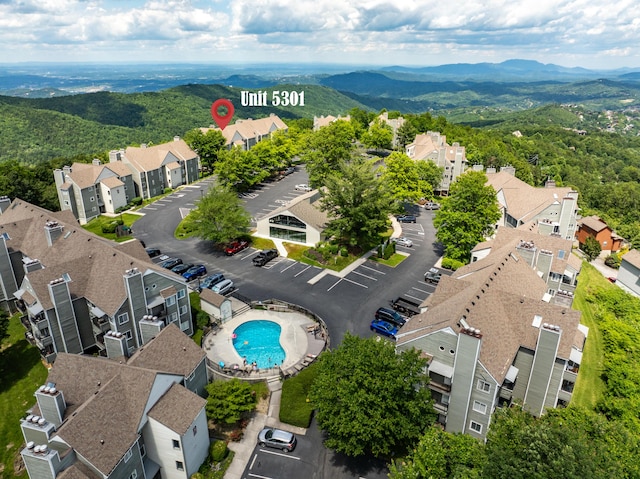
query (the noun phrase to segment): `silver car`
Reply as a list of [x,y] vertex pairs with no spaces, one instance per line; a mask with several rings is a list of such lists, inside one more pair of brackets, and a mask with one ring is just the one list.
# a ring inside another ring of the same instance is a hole
[[291,433],[283,430],[266,427],[258,434],[258,444],[262,447],[270,447],[280,449],[285,452],[290,452],[295,449],[297,442],[296,437]]
[[411,247],[413,246],[413,242],[409,239],[405,237],[398,237],[393,240],[396,244],[402,246],[407,247]]
[[225,280],[221,281],[213,286],[211,288],[212,291],[221,295],[224,295],[230,292],[234,289],[234,284],[231,280],[227,279],[223,279]]

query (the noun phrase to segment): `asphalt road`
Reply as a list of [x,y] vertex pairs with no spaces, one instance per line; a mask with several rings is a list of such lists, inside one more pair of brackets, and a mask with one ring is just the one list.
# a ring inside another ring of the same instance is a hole
[[[134,235],[149,247],[158,247],[164,254],[181,257],[185,263],[204,263],[210,273],[219,271],[235,282],[239,293],[254,300],[277,298],[303,306],[323,318],[328,328],[332,347],[338,346],[347,332],[363,337],[374,335],[369,326],[376,310],[399,296],[418,302],[425,300],[435,287],[424,282],[424,272],[434,265],[441,253],[435,242],[435,232],[432,222],[434,212],[413,206],[407,211],[417,216],[417,224],[403,224],[403,235],[413,240],[413,248],[398,247],[399,251],[407,252],[411,255],[394,269],[369,260],[342,279],[329,274],[314,284],[308,283],[321,269],[280,257],[261,268],[252,265],[251,260],[257,250],[250,248],[230,258],[215,250],[210,243],[198,239],[176,240],[173,235],[175,228],[200,197],[205,194],[214,179],[207,179],[195,185],[190,185],[142,209],[145,215],[133,225]],[[297,477],[382,479],[388,476],[384,465],[370,459],[355,461],[323,448],[321,435],[314,423],[306,436],[299,438],[300,443],[293,455],[300,454],[299,460],[278,456],[279,451],[264,452],[256,448],[257,460],[248,464],[245,477],[267,477],[272,478]],[[301,193],[295,191],[294,185],[308,182],[305,171],[298,171],[280,181],[262,185],[242,200],[254,220],[275,209]]]

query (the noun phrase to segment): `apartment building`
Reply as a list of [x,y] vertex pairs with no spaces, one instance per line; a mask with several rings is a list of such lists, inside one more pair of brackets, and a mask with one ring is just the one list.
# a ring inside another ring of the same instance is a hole
[[541,234],[554,234],[566,239],[573,241],[578,223],[577,215],[578,211],[578,192],[568,187],[557,187],[553,181],[548,181],[544,187],[538,188],[532,186],[517,178],[513,167],[502,167],[499,173],[493,168],[486,169],[487,183],[496,190],[501,212],[501,218],[496,226],[505,226],[516,228],[534,221],[538,223],[538,229]]
[[205,355],[202,350],[173,324],[169,324],[130,359],[115,360],[90,356],[60,353],[47,378],[47,382],[35,391],[36,403],[20,421],[26,446],[20,452],[30,479],[113,479],[120,478],[187,479],[196,472],[208,454],[209,438],[205,408],[206,400],[196,393],[206,385]]
[[[249,150],[259,142],[266,138],[270,138],[273,133],[277,131],[289,131],[287,126],[276,114],[271,114],[267,117],[258,119],[245,119],[237,120],[235,124],[226,126],[221,132],[226,140],[226,148],[230,149],[235,146],[245,150]],[[215,127],[200,128],[201,132],[204,134]]]
[[115,213],[118,209],[127,205],[137,194],[132,171],[125,165],[121,163],[112,163],[104,166],[99,159],[94,159],[91,164],[77,163],[54,170],[54,177],[61,210],[70,210],[82,225],[104,213]]
[[110,342],[105,338],[108,332],[120,335],[119,346],[124,356],[128,356],[143,345],[165,325],[173,322],[187,335],[193,334],[193,324],[187,286],[183,278],[152,263],[141,244],[135,240],[124,243],[115,243],[99,237],[80,228],[71,211],[51,212],[16,198],[0,215],[0,301],[5,308],[23,313],[21,319],[27,330],[27,338],[37,346],[47,362],[54,362],[58,353],[92,353],[106,355]]
[[429,359],[430,388],[439,420],[449,432],[467,433],[480,439],[485,439],[495,409],[518,401],[535,416],[543,414],[545,410],[569,404],[582,358],[582,352],[588,329],[580,324],[580,312],[548,302],[546,283],[523,257],[503,248],[458,270],[451,276],[443,276],[434,293],[421,305],[423,312],[413,317],[399,330],[396,347],[400,351],[416,347]]
[[502,254],[513,254],[522,260],[527,262],[530,266],[547,284],[547,293],[551,302],[555,304],[571,307],[572,302],[582,264],[582,260],[571,253],[572,249],[572,241],[556,235],[547,235],[539,233],[538,223],[535,221],[516,229],[502,226],[498,228],[494,238],[476,245],[471,253],[471,262],[476,262],[488,256],[494,252],[502,251]]
[[447,196],[451,185],[459,176],[465,172],[468,166],[465,149],[456,142],[451,145],[446,144],[446,137],[437,132],[428,131],[427,133],[416,135],[414,142],[406,146],[406,155],[415,160],[432,161],[443,170],[443,174],[441,184],[433,191],[438,195]]
[[163,194],[165,188],[173,188],[195,182],[199,177],[199,156],[180,137],[176,136],[173,141],[153,146],[148,146],[144,144],[139,147],[128,147],[123,150],[114,150],[109,153],[109,165],[121,163],[127,166],[133,176],[133,180],[136,186],[136,196],[144,198],[151,198]]

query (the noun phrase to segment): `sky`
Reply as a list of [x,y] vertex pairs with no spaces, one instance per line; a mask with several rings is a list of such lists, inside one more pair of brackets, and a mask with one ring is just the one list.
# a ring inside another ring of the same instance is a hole
[[238,63],[248,65],[263,63],[330,63],[335,64],[428,66],[455,63],[501,62],[510,59],[526,59],[572,67],[577,66],[594,69],[640,68],[640,17],[635,0],[251,0],[0,0],[0,63],[29,62],[75,62]]

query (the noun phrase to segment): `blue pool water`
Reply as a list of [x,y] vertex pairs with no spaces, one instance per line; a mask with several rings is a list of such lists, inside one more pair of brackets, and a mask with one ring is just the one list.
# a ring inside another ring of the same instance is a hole
[[280,344],[279,340],[281,329],[280,325],[272,321],[262,320],[254,320],[243,323],[234,330],[233,336],[233,344],[240,357],[246,357],[248,365],[257,362],[258,369],[273,367],[282,363],[285,357],[285,353]]

